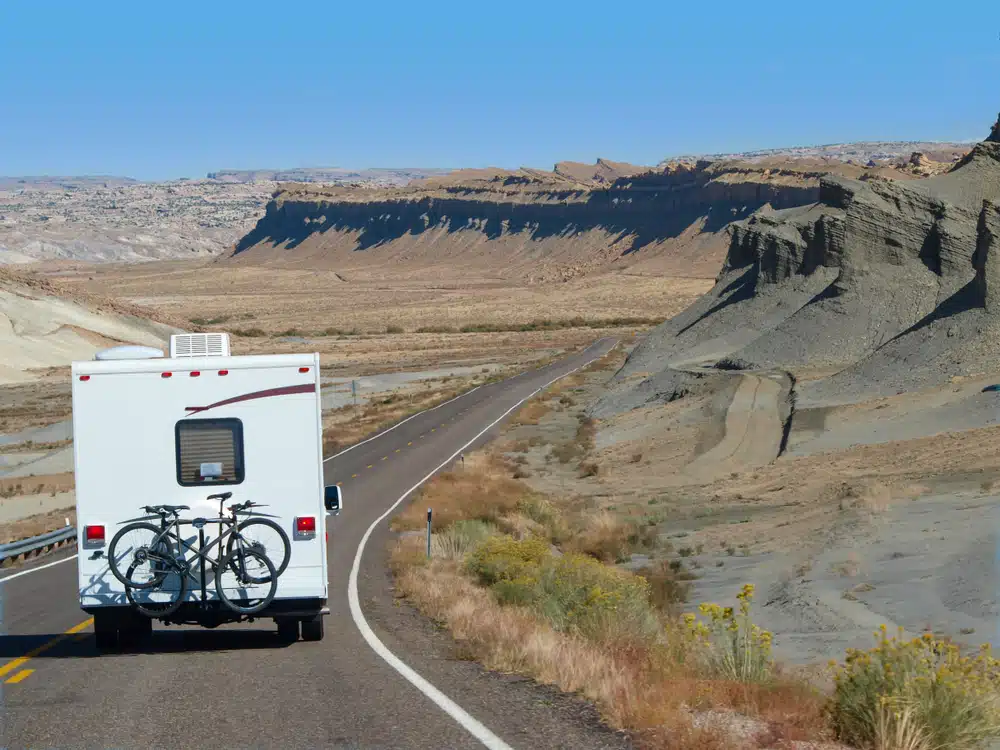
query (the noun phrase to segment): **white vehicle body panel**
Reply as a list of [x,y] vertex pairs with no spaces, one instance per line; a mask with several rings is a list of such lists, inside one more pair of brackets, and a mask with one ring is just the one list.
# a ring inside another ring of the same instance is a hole
[[[288,569],[279,577],[276,599],[326,599],[328,590],[322,451],[319,354],[171,358],[77,362],[72,365],[72,395],[79,554],[79,593],[82,608],[126,605],[124,586],[109,571],[106,548],[124,520],[144,516],[140,506],[166,504],[191,506],[182,517],[218,518],[219,501],[206,501],[207,495],[230,491],[234,494],[226,505],[249,500],[266,505],[259,510],[284,528],[292,547]],[[238,419],[242,425],[244,477],[240,483],[181,486],[179,478],[176,426],[181,420]],[[105,544],[86,544],[83,531],[87,525],[105,525]],[[295,533],[296,517],[314,516],[316,533],[303,537]],[[201,601],[201,584],[191,581],[186,601]],[[217,598],[210,570],[205,591],[209,600]],[[190,524],[182,527],[186,540],[197,539],[197,531]],[[209,524],[204,532],[214,539],[220,526]],[[218,553],[218,544],[210,551],[214,558]]]

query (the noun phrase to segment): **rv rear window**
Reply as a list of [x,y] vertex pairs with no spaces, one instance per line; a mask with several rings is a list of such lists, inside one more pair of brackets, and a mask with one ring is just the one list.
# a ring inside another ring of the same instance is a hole
[[189,419],[180,421],[176,425],[176,447],[177,481],[181,486],[240,484],[244,478],[243,433],[241,420],[235,419]]

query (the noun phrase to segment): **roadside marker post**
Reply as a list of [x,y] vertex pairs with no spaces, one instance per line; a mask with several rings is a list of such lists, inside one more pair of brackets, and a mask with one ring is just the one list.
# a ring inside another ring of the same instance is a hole
[[431,545],[432,523],[432,509],[428,507],[427,514],[427,525],[426,548],[426,556],[429,560],[431,556]]

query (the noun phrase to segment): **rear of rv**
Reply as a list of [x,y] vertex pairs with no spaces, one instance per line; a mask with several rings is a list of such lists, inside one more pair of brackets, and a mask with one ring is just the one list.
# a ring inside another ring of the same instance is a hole
[[[281,526],[290,541],[291,554],[287,568],[279,577],[275,600],[259,617],[315,622],[325,613],[328,586],[318,354],[230,356],[227,334],[189,334],[172,338],[170,357],[143,356],[135,351],[111,351],[95,361],[72,364],[74,446],[78,517],[80,605],[107,628],[127,628],[136,621],[121,584],[110,571],[107,559],[108,543],[125,521],[142,516],[142,505],[188,505],[185,518],[218,518],[220,503],[206,498],[215,493],[232,492],[226,506],[249,500],[263,505],[259,510]],[[206,584],[192,579],[184,604],[171,620],[212,626],[235,619],[218,601],[209,571]],[[192,526],[185,526],[185,538],[195,539]],[[220,529],[215,523],[204,529]]]

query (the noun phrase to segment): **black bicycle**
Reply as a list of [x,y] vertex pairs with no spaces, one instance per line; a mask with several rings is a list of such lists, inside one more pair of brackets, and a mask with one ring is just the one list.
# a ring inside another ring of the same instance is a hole
[[[233,494],[228,492],[208,497],[220,500],[220,514],[218,518],[181,519],[179,514],[189,506],[144,506],[147,517],[129,520],[110,542],[108,555],[111,572],[125,584],[127,598],[142,613],[151,617],[165,617],[176,611],[184,601],[195,564],[199,561],[213,571],[220,600],[233,611],[246,615],[257,613],[268,606],[275,595],[278,577],[287,565],[290,553],[287,535],[277,524],[265,518],[255,517],[241,521],[237,518],[257,505],[249,501],[229,506],[230,517],[223,516],[221,507]],[[190,525],[199,530],[210,524],[219,524],[220,534],[202,547],[195,547],[182,537],[181,525]],[[276,568],[267,552],[268,544],[258,539],[262,535],[275,537],[270,546],[280,546],[281,566]],[[218,545],[219,555],[215,558],[208,553]],[[159,527],[147,522],[159,517]],[[224,539],[227,551],[222,553]]]

